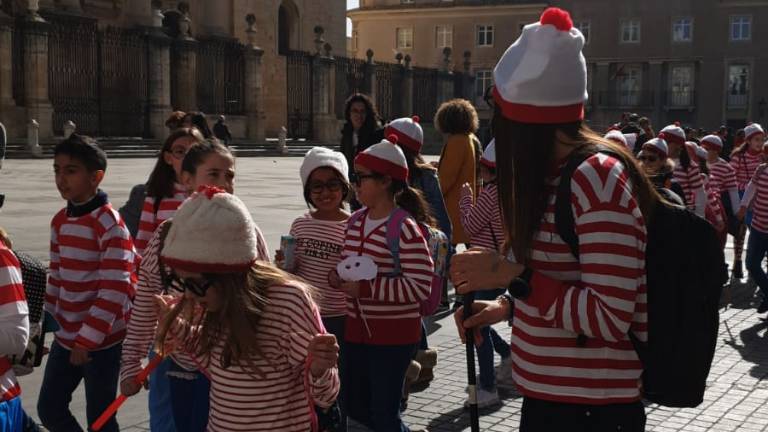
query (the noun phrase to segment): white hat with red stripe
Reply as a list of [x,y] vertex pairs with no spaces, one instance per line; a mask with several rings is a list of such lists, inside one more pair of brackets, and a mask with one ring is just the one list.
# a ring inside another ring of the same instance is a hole
[[660,137],[669,143],[672,143],[680,145],[684,145],[686,141],[686,135],[684,131],[680,126],[680,124],[676,122],[676,123],[667,126],[660,131],[659,137]]
[[716,135],[710,134],[701,139],[701,146],[705,148],[710,148],[718,150],[722,149],[723,145],[722,139]]
[[357,155],[354,162],[357,165],[367,168],[376,173],[389,176],[397,180],[407,182],[408,176],[408,164],[402,149],[397,145],[398,139],[396,135],[389,135],[388,138],[370,147]]
[[612,128],[604,137],[605,139],[610,140],[623,145],[623,146],[628,147],[628,143],[625,135],[618,130]]
[[420,119],[417,115],[410,118],[400,118],[390,122],[385,129],[385,136],[395,135],[398,139],[397,144],[414,152],[419,153],[424,143],[424,135],[423,130],[419,123]]
[[245,204],[237,197],[213,186],[203,186],[179,207],[174,217],[163,247],[162,261],[173,268],[196,273],[238,273],[247,271],[257,259],[257,244],[256,227]]
[[749,140],[753,137],[759,134],[761,134],[765,135],[765,132],[761,125],[756,123],[751,123],[744,128],[745,136],[745,140]]
[[588,99],[586,64],[582,51],[585,41],[584,37],[580,31],[574,27],[569,13],[559,8],[548,8],[543,13],[539,22],[525,26],[520,37],[504,53],[495,68],[493,73],[495,85],[493,92],[494,100],[505,118],[518,122],[543,124],[566,123],[584,120],[584,102]]
[[663,158],[668,157],[668,145],[663,138],[653,138],[644,143],[642,147],[642,151],[650,151],[655,153],[659,155]]
[[496,167],[495,139],[492,139],[484,151],[479,162],[488,167],[495,169]]
[[302,181],[302,185],[306,186],[308,180],[312,173],[318,168],[331,168],[338,172],[347,183],[348,181],[348,164],[346,158],[342,153],[334,151],[325,147],[314,147],[306,153],[300,168],[300,176]]
[[691,141],[686,141],[685,145],[690,157],[695,160],[698,158],[703,158],[703,159],[707,158],[707,153],[706,149],[705,149],[695,142]]

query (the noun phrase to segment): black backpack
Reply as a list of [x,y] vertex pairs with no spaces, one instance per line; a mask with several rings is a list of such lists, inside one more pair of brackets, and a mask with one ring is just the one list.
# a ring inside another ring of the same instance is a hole
[[[640,342],[631,331],[629,335],[643,365],[642,386],[643,396],[651,402],[670,407],[695,407],[701,404],[716,345],[719,323],[719,302],[723,286],[729,280],[723,250],[711,224],[685,208],[659,201],[647,227],[646,261],[647,281],[648,342]],[[562,172],[555,205],[555,223],[558,232],[575,257],[579,258],[579,248],[571,202],[571,179],[574,172],[582,162],[598,152],[623,160],[627,157],[609,148],[601,146],[575,150]],[[643,175],[630,166],[629,171],[632,177]],[[585,338],[582,334],[579,338],[583,344]]]

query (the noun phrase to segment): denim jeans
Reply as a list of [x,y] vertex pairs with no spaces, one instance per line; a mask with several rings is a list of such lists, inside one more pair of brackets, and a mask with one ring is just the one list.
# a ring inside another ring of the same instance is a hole
[[768,277],[762,267],[762,263],[768,253],[768,234],[759,231],[754,229],[750,229],[747,247],[746,266],[749,274],[758,286],[764,298],[768,298]]
[[416,348],[416,344],[400,345],[373,345],[345,343],[342,353],[342,382],[341,389],[343,393],[342,401],[346,414],[375,432],[410,432],[409,428],[403,423],[400,414],[400,405],[406,371]]
[[[86,416],[89,425],[93,423],[112,402],[116,398],[121,352],[121,343],[106,349],[89,352],[90,361],[82,366],[75,366],[70,363],[70,350],[63,347],[55,340],[49,353],[37,406],[38,414],[43,425],[52,432],[76,432],[84,431],[70,411],[69,406],[74,390],[79,386],[81,381],[85,381],[86,409]],[[114,415],[101,430],[105,432],[118,432],[119,428]]]
[[22,408],[21,398],[18,396],[7,401],[0,402],[0,432],[23,432],[26,420],[26,416]]
[[200,371],[188,371],[180,366],[172,358],[166,358],[152,374],[150,378],[149,407],[150,415],[150,429],[154,432],[205,432],[208,423],[210,392],[210,382]]
[[[510,356],[510,345],[502,338],[498,334],[491,326],[480,328],[480,334],[483,340],[481,344],[476,349],[478,360],[480,380],[479,384],[483,390],[492,391],[496,386],[496,381],[494,365],[494,351],[500,355],[503,359]],[[476,292],[475,297],[476,300],[492,300],[503,294],[506,290],[502,288],[493,290]]]
[[[323,324],[327,332],[334,335],[340,348],[339,358],[338,362],[339,378],[341,380],[343,354],[344,346],[344,335],[346,316],[340,316],[336,317],[322,317]],[[347,417],[342,400],[344,391],[340,390],[337,400],[340,411],[340,419],[339,426],[336,432],[343,432],[347,430]]]

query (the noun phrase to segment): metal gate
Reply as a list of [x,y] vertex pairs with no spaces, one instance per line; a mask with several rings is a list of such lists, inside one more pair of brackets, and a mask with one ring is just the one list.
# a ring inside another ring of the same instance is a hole
[[200,40],[196,60],[197,84],[197,102],[200,109],[206,113],[222,113],[236,115],[244,114],[244,83],[245,71],[244,46],[237,41],[216,38]]
[[292,51],[286,54],[287,96],[287,121],[288,137],[295,139],[312,139],[313,133],[313,56],[309,53],[298,51]]
[[375,70],[376,82],[376,105],[380,116],[384,122],[388,122],[403,115],[410,116],[412,113],[401,113],[400,97],[396,97],[395,92],[401,88],[401,84],[403,67],[397,64],[385,63],[378,63]]
[[438,70],[419,67],[413,67],[413,98],[414,114],[419,116],[425,124],[432,122],[437,109],[438,95],[437,89],[438,81]]
[[364,93],[365,83],[365,73],[366,61],[364,60],[344,57],[339,56],[335,58],[335,113],[337,118],[344,119],[344,112],[346,100],[353,94],[358,93]]

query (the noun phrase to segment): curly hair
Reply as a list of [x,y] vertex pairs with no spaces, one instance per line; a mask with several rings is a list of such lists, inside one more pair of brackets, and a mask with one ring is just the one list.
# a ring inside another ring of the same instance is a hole
[[345,103],[344,116],[345,122],[346,120],[345,128],[351,128],[351,116],[350,112],[353,104],[358,102],[363,104],[365,107],[366,115],[362,129],[365,130],[373,130],[380,126],[380,116],[375,105],[370,97],[361,93],[355,93],[348,98]]
[[462,134],[464,135],[474,133],[479,129],[479,121],[477,112],[472,104],[467,99],[454,99],[443,103],[436,112],[434,119],[435,126],[441,133],[448,134]]

